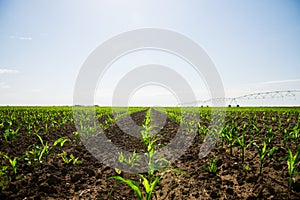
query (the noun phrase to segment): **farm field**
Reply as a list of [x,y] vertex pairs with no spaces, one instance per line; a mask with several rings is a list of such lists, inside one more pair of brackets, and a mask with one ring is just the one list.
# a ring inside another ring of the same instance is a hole
[[[86,135],[79,133],[74,123],[72,107],[18,107],[8,106],[0,108],[0,199],[139,199],[205,199],[300,199],[300,163],[300,108],[247,107],[216,109],[206,107],[202,108],[182,108],[175,107],[157,108],[136,107],[122,108],[96,107],[97,120],[107,139],[113,144],[133,153],[129,158],[121,154],[115,161],[120,163],[125,167],[139,168],[141,163],[135,153],[144,153],[147,157],[150,164],[149,171],[145,173],[135,174],[109,167],[96,159],[86,148],[81,140],[81,136],[89,138],[85,142],[97,142],[98,133],[94,130],[86,130]],[[174,163],[168,163],[168,159],[159,162],[152,159],[156,152],[173,140],[181,124],[189,126],[196,131],[196,135],[188,149]],[[218,135],[216,144],[207,156],[199,159],[199,151],[207,135],[210,131]],[[188,123],[182,116],[182,112],[187,116],[199,116],[197,120]],[[223,125],[218,129],[211,130],[211,122]],[[131,119],[142,128],[133,130]],[[127,134],[131,131],[141,135],[140,139]],[[213,111],[224,118],[212,118]],[[85,118],[83,113],[82,118],[85,123],[89,123],[89,118]],[[159,170],[150,170],[153,163]],[[121,123],[123,130],[119,127]],[[159,123],[165,120],[163,124]]]

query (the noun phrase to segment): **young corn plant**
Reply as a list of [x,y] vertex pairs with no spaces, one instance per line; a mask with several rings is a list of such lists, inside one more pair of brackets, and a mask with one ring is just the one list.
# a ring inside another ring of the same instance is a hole
[[15,176],[17,173],[17,167],[18,157],[16,157],[13,159],[12,159],[7,155],[3,155],[4,158],[9,161],[10,165],[9,167],[11,168]]
[[202,126],[200,123],[199,121],[197,125],[198,125],[198,133],[201,135],[206,135],[208,131],[208,127],[206,126]]
[[262,146],[260,146],[255,143],[253,143],[255,146],[257,151],[258,151],[260,163],[259,174],[262,175],[262,171],[265,158],[268,157],[272,156],[274,153],[278,148],[277,146],[273,146],[272,148],[268,149],[267,146],[267,140],[265,137],[265,139]]
[[4,132],[4,138],[7,144],[8,143],[10,142],[9,140],[10,136],[14,142],[18,134],[20,128],[18,128],[15,130],[14,130],[11,128],[12,124],[12,122],[10,121],[8,122],[9,124],[5,131]]
[[77,132],[73,132],[73,134],[75,138],[75,143],[78,144],[79,144],[80,140],[79,136],[79,132],[75,131]]
[[82,164],[82,160],[81,162],[77,156],[77,158],[72,154],[70,154],[69,159],[66,152],[64,150],[62,154],[60,154],[60,155],[62,159],[64,162],[64,163],[68,164],[72,163],[74,165],[78,164]]
[[39,154],[38,161],[41,162],[44,155],[45,157],[45,161],[48,162],[48,158],[52,150],[55,146],[59,145],[60,148],[62,148],[65,142],[69,140],[67,139],[62,137],[56,140],[52,145],[53,146],[49,145],[48,146],[48,141],[44,142],[41,136],[37,134],[35,134],[39,139],[41,143],[42,147],[40,151],[38,152]]
[[246,149],[250,146],[251,146],[253,142],[251,142],[247,144],[245,142],[245,133],[243,133],[239,138],[236,134],[235,136],[236,144],[239,149],[240,147],[241,153],[242,164],[243,162],[244,164],[245,153]]
[[41,162],[43,161],[39,160],[39,157],[41,153],[41,149],[39,145],[35,144],[28,146],[28,149],[31,149],[27,151],[26,152],[24,156],[24,160],[28,163],[26,164],[31,167],[35,167],[37,165],[41,164]]
[[293,127],[293,131],[289,133],[289,137],[294,140],[297,141],[299,139],[300,133],[299,132],[300,128],[298,126],[298,124]]
[[111,118],[109,114],[107,117],[108,117],[106,121],[105,122],[105,128],[109,127],[109,126],[115,122],[115,119]]
[[233,129],[230,131],[222,131],[221,135],[223,139],[224,137],[225,141],[226,139],[229,146],[229,151],[230,155],[234,154],[231,152],[233,152],[232,150],[234,146],[235,142],[234,138],[235,134],[234,132],[233,134]]
[[273,141],[274,137],[275,136],[272,128],[268,128],[267,135],[267,143],[271,143]]
[[8,142],[9,144],[9,140],[8,139],[10,135],[11,125],[12,127],[12,122],[10,121],[8,121],[9,125],[8,126],[5,130],[3,134],[4,138],[7,144]]
[[7,187],[8,189],[11,179],[9,173],[7,170],[9,166],[0,166],[0,191],[4,191]]
[[[2,152],[0,152],[0,158],[3,158],[3,160],[1,160],[0,171],[0,187],[3,191],[10,183],[11,178],[10,173],[8,170],[11,169],[13,173],[13,178],[16,178],[17,170],[18,157],[16,157],[13,159],[12,159],[6,154]],[[8,161],[9,165],[8,166],[6,161],[5,163],[5,160]]]
[[119,158],[118,156],[118,161],[121,163],[125,162],[126,163],[130,165],[131,167],[138,166],[140,165],[136,162],[136,161],[140,160],[140,156],[136,154],[136,150],[134,150],[133,154],[127,158],[124,156],[122,152],[118,152]]
[[288,166],[289,182],[289,188],[291,189],[293,185],[294,181],[295,183],[294,175],[296,174],[300,174],[300,172],[296,171],[298,166],[299,166],[300,160],[300,147],[297,152],[296,152],[294,156],[292,152],[289,148],[288,151],[288,157],[287,162]]
[[32,129],[32,125],[28,123],[26,126],[27,130],[27,136],[30,137],[31,135]]
[[207,166],[202,166],[202,168],[203,170],[213,174],[216,174],[217,170],[218,170],[217,165],[217,159],[216,157],[212,157],[210,160],[209,165]]
[[151,131],[153,127],[151,125],[151,110],[150,108],[146,114],[145,120],[143,126],[143,130],[141,131],[142,139],[142,140],[146,147],[146,152],[149,160],[148,165],[151,165],[152,163],[152,159],[155,153],[155,148],[156,144],[155,143],[161,139],[154,134],[153,135]]
[[[151,200],[151,198],[154,192],[155,188],[159,182],[165,174],[171,172],[175,172],[183,174],[185,174],[185,173],[179,170],[172,169],[168,169],[156,175],[153,174],[154,170],[149,170],[147,176],[140,174],[138,174],[142,181],[142,185],[139,184],[135,181],[130,179],[126,179],[120,176],[113,176],[109,178],[108,179],[108,180],[115,179],[127,184],[136,194],[139,200]],[[146,194],[143,193],[143,189],[141,188],[144,188]]]

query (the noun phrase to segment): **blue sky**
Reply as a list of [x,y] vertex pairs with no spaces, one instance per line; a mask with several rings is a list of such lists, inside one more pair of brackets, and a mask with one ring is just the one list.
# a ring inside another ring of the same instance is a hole
[[[103,42],[120,33],[141,28],[156,28],[169,29],[185,35],[199,44],[207,53],[213,61],[222,79],[227,98],[254,92],[293,89],[300,89],[300,3],[296,0],[269,0],[261,1],[249,0],[242,1],[234,0],[222,1],[211,0],[177,1],[171,0],[159,1],[125,0],[89,1],[70,0],[34,1],[0,0],[0,105],[72,105],[74,85],[81,66],[91,52]],[[177,101],[171,94],[158,87],[144,87],[132,97],[131,104],[173,104]],[[95,102],[102,104],[109,104],[114,88],[120,78],[130,69],[129,65],[123,66],[116,64],[103,79],[102,89],[97,92]],[[183,65],[177,67],[190,82],[200,99],[210,98],[202,91],[201,80],[195,80],[192,73]],[[146,62],[141,55],[129,56],[127,63],[134,64]],[[152,59],[163,57],[154,53],[148,53]],[[299,105],[298,99],[287,103]]]

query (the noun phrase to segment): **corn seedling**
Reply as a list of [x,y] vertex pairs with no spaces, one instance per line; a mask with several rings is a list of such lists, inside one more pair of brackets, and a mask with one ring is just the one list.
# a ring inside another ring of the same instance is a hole
[[250,146],[251,146],[253,142],[251,142],[246,145],[245,142],[245,134],[243,133],[239,138],[236,134],[235,137],[236,143],[238,148],[240,148],[241,152],[242,163],[244,163],[245,153],[246,149]]
[[37,164],[41,164],[41,162],[43,161],[39,160],[39,157],[41,150],[40,146],[36,144],[35,144],[28,146],[29,151],[26,151],[26,154],[24,156],[25,158],[24,159],[27,163],[28,165],[33,167]]
[[[138,174],[138,175],[141,179],[142,185],[139,184],[135,181],[130,179],[126,179],[120,176],[113,176],[108,178],[108,180],[115,179],[120,181],[128,185],[136,194],[139,200],[151,200],[151,198],[154,192],[156,186],[161,179],[166,173],[173,172],[184,174],[187,174],[182,171],[173,169],[167,169],[155,176],[154,175],[154,169],[150,169],[148,172],[147,176],[146,176],[142,174]],[[143,193],[143,188],[142,190],[143,187],[146,194]]]
[[78,144],[80,140],[79,136],[79,132],[75,131],[77,132],[73,132],[75,139],[75,143]]
[[72,154],[71,153],[69,159],[67,155],[67,154],[64,150],[62,154],[60,154],[60,155],[62,159],[64,162],[64,163],[68,164],[72,163],[73,165],[78,164],[82,164],[82,160],[81,162],[78,157],[76,159],[75,156]]
[[5,135],[3,135],[6,142],[6,143],[10,142],[8,140],[8,138],[10,135],[10,131],[12,124],[12,122],[10,121],[8,121],[9,125],[8,126],[5,130],[3,134]]
[[15,175],[17,174],[17,167],[18,157],[16,157],[13,159],[12,159],[7,155],[3,155],[3,158],[7,159],[9,161],[10,165],[10,167]]
[[139,166],[138,162],[137,164],[136,161],[140,160],[140,156],[136,154],[136,150],[134,150],[133,154],[127,158],[124,156],[122,152],[118,152],[119,158],[118,156],[118,161],[121,163],[125,162],[126,163],[130,165],[131,167],[138,166]]
[[15,130],[14,130],[11,128],[12,124],[12,122],[10,121],[8,122],[9,124],[5,131],[4,132],[4,138],[7,144],[8,142],[9,144],[9,139],[7,138],[12,137],[13,141],[15,140],[18,134],[19,130],[19,128]]
[[216,162],[217,164],[217,158],[213,157],[210,159],[209,165],[207,166],[202,166],[202,168],[203,170],[208,172],[211,173],[216,174],[217,170],[218,170],[217,166]]
[[31,124],[27,124],[26,126],[27,130],[27,135],[30,136],[31,136],[32,128]]
[[143,143],[145,144],[146,148],[147,155],[149,160],[148,164],[150,165],[152,163],[152,159],[155,153],[155,148],[156,144],[155,144],[160,138],[155,135],[152,135],[151,131],[153,127],[152,127],[150,123],[151,123],[151,112],[150,114],[151,109],[150,108],[146,114],[145,120],[143,126],[143,130],[141,131],[142,139]]
[[296,174],[300,174],[300,173],[296,171],[296,170],[299,165],[300,151],[300,147],[297,152],[296,152],[294,156],[289,148],[288,151],[288,158],[287,162],[288,166],[289,180],[289,187],[292,188],[292,184],[293,184],[295,180],[294,179],[294,175]]
[[108,115],[108,118],[105,122],[105,127],[107,128],[108,127],[116,121]]
[[292,139],[297,141],[299,138],[300,133],[299,132],[300,129],[299,129],[298,125],[299,124],[295,125],[292,132],[290,132],[289,137]]
[[9,174],[7,170],[9,166],[0,166],[0,189],[1,189],[0,191],[2,191],[6,189],[6,187],[7,189],[10,183],[10,178]]
[[65,142],[69,140],[64,138],[63,137],[58,139],[54,142],[52,146],[50,146],[48,145],[48,141],[46,142],[44,142],[41,136],[37,134],[35,134],[39,139],[42,145],[41,151],[37,152],[39,153],[38,161],[41,162],[44,154],[45,156],[45,160],[47,163],[48,159],[48,158],[53,148],[58,145],[59,145],[61,149],[62,148]]
[[200,122],[198,122],[198,133],[201,135],[206,135],[208,131],[208,127],[204,126],[201,126]]
[[259,174],[262,175],[262,171],[264,160],[265,158],[273,155],[273,154],[278,148],[279,147],[275,146],[270,149],[267,149],[267,144],[266,137],[265,139],[262,146],[260,146],[255,143],[252,143],[256,146],[256,150],[258,151],[260,163]]
[[221,134],[223,139],[224,137],[227,141],[228,142],[230,155],[232,155],[232,150],[234,146],[235,141],[234,138],[234,134],[232,130],[231,131],[225,132],[223,131]]

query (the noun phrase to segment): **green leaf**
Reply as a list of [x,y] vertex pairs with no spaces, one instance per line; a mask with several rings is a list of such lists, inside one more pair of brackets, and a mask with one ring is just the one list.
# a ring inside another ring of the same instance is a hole
[[292,153],[290,149],[288,149],[288,158],[293,158],[293,157]]
[[2,171],[6,171],[9,167],[10,166],[1,166],[2,170],[1,168]]
[[279,148],[276,146],[272,148],[269,152],[269,154],[270,156],[274,154],[274,152]]
[[44,146],[44,144],[43,140],[40,135],[36,133],[35,135],[38,137],[42,145]]
[[160,174],[158,177],[157,175],[155,179],[152,183],[150,189],[151,193],[149,194],[151,195],[159,181],[160,181],[161,177]]
[[44,147],[40,153],[39,157],[39,161],[41,161],[43,155],[46,150],[47,147],[45,145]]
[[145,189],[147,194],[151,193],[151,188],[149,182],[143,175],[139,174],[138,174],[142,179],[143,180],[142,183]]
[[17,158],[15,157],[12,162],[10,161],[12,166],[15,166],[17,163]]
[[267,146],[266,141],[264,141],[262,150],[263,154],[266,150],[266,144]]
[[82,164],[82,161],[78,160],[80,158],[75,158],[73,162],[73,164]]
[[58,139],[53,143],[52,147],[53,146],[54,147],[59,144],[60,144],[60,147],[63,147],[64,143],[68,141],[69,140],[62,137]]
[[111,176],[113,177],[109,177],[107,180],[115,179],[125,183],[131,187],[131,189],[135,191],[136,195],[137,195],[139,200],[142,200],[143,198],[142,193],[140,189],[138,184],[134,181],[129,179],[125,179],[120,176]]
[[300,148],[299,148],[294,157],[294,159],[297,163],[300,153]]
[[116,173],[120,175],[122,171],[120,169],[116,168],[115,169]]
[[173,169],[170,171],[178,173],[185,175],[190,175],[186,172],[181,170]]
[[209,172],[210,171],[208,167],[204,166],[200,167],[205,171]]

